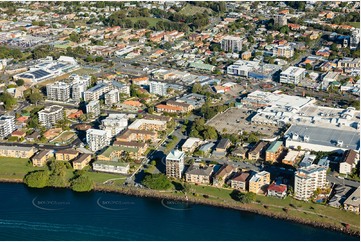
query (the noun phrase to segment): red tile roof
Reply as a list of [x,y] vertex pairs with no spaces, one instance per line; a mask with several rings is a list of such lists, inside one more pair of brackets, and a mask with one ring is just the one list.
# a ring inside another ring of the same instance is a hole
[[269,186],[267,190],[270,191],[274,191],[278,193],[282,193],[286,191],[287,191],[287,186],[283,184],[278,185],[274,183],[273,183],[270,185]]

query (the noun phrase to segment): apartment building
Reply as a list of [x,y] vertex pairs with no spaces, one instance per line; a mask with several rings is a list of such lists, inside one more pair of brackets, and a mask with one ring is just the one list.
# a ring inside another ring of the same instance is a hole
[[85,153],[81,154],[74,160],[73,159],[72,165],[73,163],[73,168],[76,170],[81,170],[90,163],[91,159],[91,154],[83,154]]
[[64,82],[54,82],[56,83],[48,84],[46,86],[47,98],[48,100],[63,101],[63,102],[67,101],[70,97],[70,85]]
[[118,92],[124,94],[128,96],[130,96],[130,85],[124,84],[125,83],[121,83],[117,81],[112,81],[110,87],[113,90],[118,90]]
[[194,108],[195,107],[191,104],[190,104],[183,102],[169,100],[166,104],[169,106],[182,108],[181,109],[181,113],[182,112],[186,113],[192,111]]
[[109,145],[110,144],[110,140],[107,135],[107,132],[103,130],[93,129],[88,129],[86,132],[86,141],[89,146],[90,150],[95,151],[101,150],[103,148]]
[[224,185],[225,184],[227,179],[235,172],[236,168],[230,165],[225,165],[221,165],[223,166],[217,171],[213,177],[213,178],[212,182],[214,186],[220,187]]
[[158,139],[158,137],[157,132],[153,131],[141,130],[133,130],[127,129],[126,131],[116,137],[116,140],[119,141],[123,141],[127,142],[134,141],[154,141]]
[[34,147],[27,147],[9,146],[5,146],[1,145],[0,148],[0,157],[4,157],[21,158],[29,158],[33,156],[36,152],[38,150]]
[[263,141],[259,141],[248,153],[248,159],[253,160],[257,160],[261,158],[264,154],[264,149],[267,144],[267,143]]
[[273,48],[273,56],[279,57],[292,58],[294,54],[294,48],[292,46],[286,45],[278,45]]
[[32,160],[33,166],[41,167],[45,165],[50,158],[54,157],[54,151],[52,150],[41,150],[33,156],[31,160]]
[[292,84],[296,84],[296,85],[305,78],[306,73],[306,69],[292,66],[281,72],[280,75],[280,82],[283,83]]
[[231,180],[231,188],[243,191],[247,191],[249,186],[249,183],[250,173],[246,172],[241,172],[243,173],[238,174],[233,178]]
[[119,134],[122,130],[126,129],[128,125],[128,119],[129,119],[128,115],[124,114],[109,114],[107,118],[102,120],[101,127],[101,129],[106,131],[109,138]]
[[221,46],[222,50],[227,51],[225,52],[237,53],[241,51],[242,49],[243,38],[242,38],[235,36],[227,36],[222,39]]
[[77,150],[73,149],[66,149],[62,150],[57,150],[55,154],[55,156],[56,160],[63,161],[70,161],[76,158],[79,154],[79,152]]
[[324,188],[327,186],[326,175],[326,167],[322,167],[317,165],[312,164],[312,165],[305,167],[300,168],[300,169],[295,172],[294,189],[294,197],[299,200],[307,200],[313,195],[314,191],[318,188]]
[[89,102],[93,100],[99,100],[102,96],[103,98],[104,94],[110,91],[110,86],[105,83],[100,83],[95,86],[91,88],[84,92],[84,100],[87,102]]
[[339,164],[339,173],[344,174],[349,174],[353,171],[351,170],[356,167],[357,163],[357,159],[358,153],[351,149],[346,151],[345,152],[340,163]]
[[353,212],[357,214],[361,213],[360,212],[360,186],[344,201],[343,206],[345,210]]
[[132,124],[128,126],[128,129],[133,130],[138,130],[157,131],[161,131],[166,130],[167,126],[167,122],[165,121],[156,120],[140,119],[136,119]]
[[111,105],[118,103],[120,100],[119,95],[119,91],[116,89],[114,89],[105,94],[105,104],[109,106],[113,106]]
[[0,138],[4,138],[10,135],[15,129],[15,117],[13,116],[1,116],[0,119]]
[[177,150],[173,150],[167,155],[166,160],[166,175],[169,177],[178,178],[179,180],[182,176],[182,175],[184,168],[184,163],[185,153],[181,151]]
[[85,76],[79,77],[81,76],[75,76],[71,86],[71,98],[76,101],[81,101],[79,100],[84,99],[84,94],[90,84],[90,76]]
[[86,110],[87,114],[93,113],[91,114],[95,115],[93,116],[96,117],[100,115],[100,104],[99,100],[94,100],[90,101],[87,105],[86,103]]
[[149,84],[150,93],[153,94],[155,94],[161,96],[166,96],[167,94],[167,87],[168,87],[167,83],[158,82],[152,81],[150,81]]
[[64,114],[63,107],[56,105],[52,105],[54,106],[46,107],[42,110],[38,112],[39,120],[39,121],[41,125],[46,127],[49,128],[53,125],[54,125],[60,120],[64,119]]
[[95,171],[106,172],[120,174],[128,174],[130,167],[128,163],[119,162],[115,161],[96,161],[92,164],[94,172]]
[[186,141],[182,146],[182,151],[188,153],[186,152],[190,153],[193,153],[194,151],[199,145],[201,141],[199,138],[189,137]]
[[185,178],[187,182],[199,184],[204,184],[209,185],[211,181],[211,176],[213,172],[213,167],[209,166],[204,167],[197,163],[194,163],[189,167],[185,173]]
[[284,14],[277,14],[279,15],[275,15],[274,20],[274,25],[278,25],[280,27],[287,25],[287,16]]
[[283,142],[281,141],[275,141],[270,144],[270,145],[267,149],[265,153],[266,153],[265,160],[272,163],[276,161],[282,152],[283,150]]
[[264,191],[264,188],[265,186],[270,184],[270,173],[266,171],[260,171],[262,172],[255,173],[251,178],[249,181],[249,192],[258,193],[261,191]]

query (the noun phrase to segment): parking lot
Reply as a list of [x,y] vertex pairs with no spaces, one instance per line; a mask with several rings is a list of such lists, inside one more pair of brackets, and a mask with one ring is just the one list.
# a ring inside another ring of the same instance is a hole
[[231,108],[226,111],[215,116],[214,118],[207,122],[207,124],[215,128],[222,133],[238,133],[242,131],[251,132],[259,132],[263,134],[267,137],[272,137],[279,129],[278,127],[255,124],[250,123],[250,118],[252,115],[253,111],[245,108]]

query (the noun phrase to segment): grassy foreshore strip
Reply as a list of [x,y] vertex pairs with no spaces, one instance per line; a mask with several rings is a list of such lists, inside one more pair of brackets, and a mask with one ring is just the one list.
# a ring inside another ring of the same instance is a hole
[[[244,204],[239,202],[231,204],[220,200],[211,200],[203,197],[199,198],[189,195],[187,200],[184,194],[179,193],[177,194],[167,192],[163,192],[152,190],[124,187],[117,187],[106,185],[98,184],[95,185],[94,191],[105,192],[119,193],[125,195],[140,197],[145,197],[159,199],[165,199],[184,202],[190,204],[199,204],[232,209],[249,212],[278,219],[281,219],[311,226],[321,228],[328,229],[340,232],[354,236],[360,236],[360,228],[354,226],[347,229],[342,224],[336,225],[331,223],[323,222],[322,223],[317,221],[308,219],[304,219],[286,212],[282,213],[277,213],[267,210],[269,209],[256,208],[250,204]],[[23,179],[16,179],[0,178],[0,182],[5,183],[23,183]]]
[[350,227],[348,230],[342,225],[337,226],[333,224],[329,223],[322,223],[312,220],[304,219],[297,217],[285,212],[284,214],[276,213],[266,210],[253,208],[248,204],[237,203],[237,205],[224,202],[220,201],[213,201],[206,198],[196,198],[188,195],[188,201],[185,196],[178,196],[172,193],[166,193],[152,190],[138,189],[129,188],[123,187],[112,187],[100,185],[97,185],[94,190],[98,191],[109,192],[113,192],[120,193],[126,195],[141,197],[147,197],[159,199],[166,199],[178,201],[186,202],[190,204],[200,204],[232,209],[244,211],[258,214],[271,217],[273,218],[286,220],[295,222],[320,228],[329,229],[347,234],[354,236],[360,236],[359,228],[357,229]]

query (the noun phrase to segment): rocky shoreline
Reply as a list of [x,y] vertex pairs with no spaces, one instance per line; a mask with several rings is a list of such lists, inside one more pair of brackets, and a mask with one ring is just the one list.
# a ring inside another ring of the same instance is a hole
[[[160,200],[165,199],[184,202],[190,204],[197,204],[206,205],[224,208],[231,209],[253,213],[274,218],[298,223],[315,227],[319,228],[330,229],[334,231],[341,232],[353,236],[361,237],[359,231],[352,229],[347,230],[345,227],[339,226],[335,226],[330,224],[326,224],[295,217],[291,217],[286,213],[283,215],[277,214],[270,211],[265,211],[258,209],[253,208],[245,204],[239,203],[236,205],[228,204],[224,202],[219,201],[215,201],[191,197],[187,198],[183,196],[176,196],[172,194],[157,191],[141,189],[137,189],[124,187],[111,187],[99,185],[95,185],[94,191],[103,192],[119,193],[120,194],[139,197],[155,198]],[[0,178],[0,182],[5,183],[23,183],[23,179],[12,179]]]
[[240,203],[236,205],[229,204],[222,202],[203,199],[199,199],[191,197],[187,199],[184,197],[176,196],[169,194],[151,190],[145,190],[126,188],[113,188],[102,186],[98,186],[93,190],[97,191],[121,193],[119,194],[141,197],[145,197],[159,199],[166,199],[185,202],[191,204],[199,204],[212,206],[231,209],[248,212],[283,220],[290,221],[319,228],[328,229],[335,231],[344,233],[350,235],[359,237],[360,235],[359,231],[351,229],[347,230],[345,227],[339,226],[334,226],[330,224],[326,224],[294,217],[289,216],[286,212],[284,215],[277,214],[269,211],[265,211],[257,209],[252,208],[246,204]]

